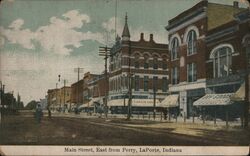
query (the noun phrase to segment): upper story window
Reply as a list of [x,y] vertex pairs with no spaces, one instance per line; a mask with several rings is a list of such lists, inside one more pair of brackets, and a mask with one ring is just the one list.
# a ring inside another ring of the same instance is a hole
[[153,59],[153,69],[158,69],[158,59],[159,58],[155,57]]
[[134,62],[135,69],[136,67],[138,69],[140,66],[140,56],[139,55],[135,55]]
[[171,74],[171,78],[172,80],[171,79],[172,84],[178,84],[179,82],[179,68],[178,67],[174,67],[173,69],[172,67]]
[[167,78],[168,77],[163,77],[162,80],[162,90],[163,92],[167,92],[168,87]]
[[189,82],[193,82],[197,80],[197,68],[195,63],[191,63],[187,65],[187,79],[188,77],[187,81]]
[[171,60],[173,60],[177,59],[179,54],[178,55],[179,47],[179,42],[176,36],[172,41],[171,44]]
[[134,83],[135,89],[134,87],[135,91],[139,91],[139,83],[140,79],[138,75],[135,76],[135,82],[134,80],[135,85]]
[[232,64],[232,47],[228,46],[221,46],[223,47],[216,48],[212,53],[213,65],[214,77],[223,77],[228,76],[232,72],[231,68]]
[[149,77],[148,76],[144,76],[144,91],[148,91]]
[[197,49],[196,43],[197,39],[197,35],[195,31],[193,30],[192,30],[188,32],[187,43],[187,49],[188,55],[192,55],[192,54],[196,53]]
[[159,77],[155,76],[153,78],[153,86],[152,86],[154,91],[157,91],[158,89],[158,85],[157,80],[158,82],[158,78]]
[[167,69],[167,59],[165,58],[163,58],[162,63],[162,69],[165,70]]
[[148,69],[149,67],[149,56],[148,55],[144,55],[144,69]]

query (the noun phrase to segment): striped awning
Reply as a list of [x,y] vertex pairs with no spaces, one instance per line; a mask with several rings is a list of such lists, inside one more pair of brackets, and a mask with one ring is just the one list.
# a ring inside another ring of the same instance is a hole
[[218,106],[229,105],[233,103],[233,101],[231,101],[231,96],[235,93],[226,93],[224,94],[207,94],[193,103],[194,106]]
[[233,96],[232,94],[231,100],[236,101],[244,101],[245,99],[245,84],[244,82],[236,92]]
[[169,108],[172,107],[178,107],[179,106],[179,102],[178,101],[179,95],[178,94],[174,94],[172,95],[168,95],[161,103],[161,107]]

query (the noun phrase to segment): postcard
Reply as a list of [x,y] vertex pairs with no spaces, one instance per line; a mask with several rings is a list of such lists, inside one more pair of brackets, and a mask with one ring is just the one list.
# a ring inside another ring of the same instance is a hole
[[168,155],[249,155],[250,135],[249,123],[250,119],[250,79],[249,75],[250,65],[250,0],[90,0],[3,0],[0,4],[0,119],[0,155],[155,155],[159,156]]

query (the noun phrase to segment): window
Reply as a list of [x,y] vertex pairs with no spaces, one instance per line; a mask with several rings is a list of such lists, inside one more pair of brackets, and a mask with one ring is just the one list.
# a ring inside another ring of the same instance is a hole
[[149,67],[149,65],[148,60],[145,60],[144,65],[144,69],[148,69]]
[[135,62],[135,68],[139,69],[139,61],[137,59]]
[[172,69],[171,73],[172,71],[171,76],[172,80],[172,84],[178,84],[179,82],[179,71],[178,67],[176,67],[172,68]]
[[144,91],[148,91],[149,76],[148,78],[148,76],[144,76]]
[[162,90],[163,92],[167,92],[168,86],[167,82],[167,78],[165,77],[163,77],[162,80]]
[[194,30],[190,30],[192,31],[189,31],[187,41],[187,45],[188,49],[187,47],[188,53],[188,55],[192,55],[192,54],[196,53],[197,47],[196,49],[196,44],[197,36],[195,31]]
[[156,91],[158,90],[158,83],[157,85],[158,78],[159,77],[155,76],[153,78],[153,90]]
[[136,74],[134,83],[135,89],[135,91],[139,91],[139,76],[137,75]]
[[172,42],[171,45],[171,60],[174,60],[178,58],[178,55],[179,43],[178,39],[175,37]]
[[167,63],[166,59],[163,59],[162,64],[162,69],[165,70],[167,69]]
[[195,63],[191,63],[187,65],[187,74],[188,82],[193,82],[197,80],[197,71],[196,64]]
[[149,67],[149,57],[146,53],[144,56],[144,69],[148,69]]
[[153,60],[153,69],[158,69],[158,59],[155,57]]
[[224,46],[224,47],[217,49],[214,53],[212,57],[213,57],[214,71],[214,77],[222,77],[227,76],[231,73],[232,57],[232,49],[230,47]]

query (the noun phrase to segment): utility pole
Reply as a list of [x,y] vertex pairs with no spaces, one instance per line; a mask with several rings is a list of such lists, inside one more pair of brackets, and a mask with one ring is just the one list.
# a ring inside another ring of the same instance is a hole
[[244,128],[248,128],[249,116],[249,103],[250,99],[249,94],[249,74],[250,70],[249,72],[250,64],[250,40],[248,37],[243,44],[244,47],[246,52],[246,58],[245,75],[245,101],[243,109],[244,108],[243,112],[244,110]]
[[105,83],[106,81],[105,86],[105,93],[104,108],[105,106],[104,110],[105,114],[105,118],[107,118],[108,110],[107,102],[108,96],[108,80],[107,65],[107,61],[110,56],[111,56],[110,51],[112,49],[106,46],[104,47],[99,47],[99,56],[104,56],[105,64]]
[[64,114],[65,112],[65,108],[66,104],[65,103],[65,99],[66,87],[66,79],[64,79],[64,86],[63,90],[64,94],[63,92],[64,96]]
[[156,113],[156,85],[155,87],[156,83],[155,85],[156,82],[154,82],[153,95],[153,117],[155,121]]
[[128,109],[127,120],[130,120],[132,111],[132,80],[131,65],[131,42],[129,41],[128,40],[129,44],[129,66],[128,79],[129,83],[128,90],[129,97],[128,104]]
[[3,92],[3,88],[2,81],[0,81],[0,92],[1,90],[0,94],[1,92],[0,97],[0,123],[1,125],[2,116],[2,112],[3,108],[2,105],[3,95],[2,97]]
[[[76,67],[78,68],[74,68],[74,71],[77,72],[78,77],[77,82],[79,82],[80,78],[80,73],[83,73],[83,69],[85,68]],[[76,100],[77,106],[80,102],[79,97],[79,85],[76,84],[76,95],[77,95]]]

